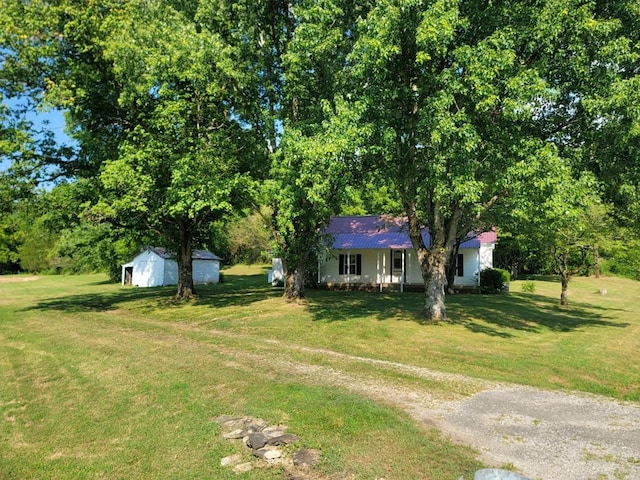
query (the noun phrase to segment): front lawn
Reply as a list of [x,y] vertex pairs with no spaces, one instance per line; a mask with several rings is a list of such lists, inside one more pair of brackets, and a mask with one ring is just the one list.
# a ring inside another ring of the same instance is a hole
[[[512,282],[509,295],[457,295],[446,298],[451,324],[421,325],[415,318],[421,307],[421,295],[310,291],[306,300],[298,304],[283,303],[280,290],[269,287],[263,268],[240,266],[225,270],[224,284],[202,287],[197,302],[173,304],[173,288],[141,289],[110,284],[102,275],[40,277],[36,281],[0,282],[0,478],[217,478],[239,478],[219,462],[237,448],[222,437],[215,419],[220,414],[260,416],[271,423],[284,423],[302,439],[298,447],[320,448],[323,460],[314,470],[319,478],[412,479],[472,478],[479,464],[471,450],[451,444],[437,433],[420,426],[400,411],[311,378],[300,379],[254,360],[272,355],[404,385],[419,385],[443,396],[468,394],[463,384],[416,379],[395,370],[348,359],[358,357],[392,361],[481,378],[522,383],[552,389],[575,389],[635,401],[640,400],[640,284],[629,280],[577,278],[570,285],[570,307],[559,307],[559,283],[535,280],[535,292],[522,292],[520,282]],[[279,469],[257,469],[245,478],[268,479],[283,478]],[[350,357],[323,353],[324,348]]]

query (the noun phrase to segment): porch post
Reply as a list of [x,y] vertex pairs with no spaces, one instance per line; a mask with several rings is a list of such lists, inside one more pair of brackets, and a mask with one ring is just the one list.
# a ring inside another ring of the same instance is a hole
[[403,249],[402,252],[402,267],[401,285],[401,293],[404,292],[405,272],[405,249]]
[[376,258],[376,268],[377,280],[379,284],[379,291],[382,292],[382,276],[380,270],[380,253],[381,252],[377,251]]
[[381,276],[382,283],[384,283],[386,279],[385,280],[386,264],[386,254],[383,254],[382,257],[382,278]]

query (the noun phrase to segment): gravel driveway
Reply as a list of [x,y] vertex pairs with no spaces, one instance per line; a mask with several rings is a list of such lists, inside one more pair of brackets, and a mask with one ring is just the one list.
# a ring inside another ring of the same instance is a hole
[[481,451],[483,461],[493,465],[512,464],[523,474],[532,479],[556,480],[621,479],[640,480],[640,408],[637,404],[621,403],[604,398],[584,395],[543,391],[526,387],[502,386],[483,391],[463,400],[441,405],[435,424],[446,434]]
[[[305,379],[310,382],[336,386],[402,409],[419,422],[436,427],[446,436],[477,449],[484,464],[495,468],[509,466],[532,480],[640,480],[640,404],[614,401],[605,397],[579,393],[551,392],[533,388],[481,380],[398,363],[352,356],[327,350],[308,348],[268,340],[264,342],[280,346],[280,355],[249,359],[268,363],[271,367]],[[396,385],[376,379],[357,376],[336,368],[291,361],[286,354],[287,350],[332,357],[339,362],[371,363],[380,368],[400,372],[406,376],[459,385],[461,390],[475,393],[459,395],[456,399],[440,397],[429,390]],[[253,356],[245,352],[234,351],[233,358]]]

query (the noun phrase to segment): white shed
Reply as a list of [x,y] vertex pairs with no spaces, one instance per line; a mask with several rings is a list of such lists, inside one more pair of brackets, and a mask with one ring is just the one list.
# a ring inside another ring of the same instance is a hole
[[[122,265],[122,284],[143,287],[147,287],[171,285],[177,285],[178,279],[178,268],[174,256],[161,247],[147,247],[130,262]],[[193,250],[192,255],[193,263],[192,267],[194,284],[204,284],[219,283],[220,258],[214,254],[205,250]]]

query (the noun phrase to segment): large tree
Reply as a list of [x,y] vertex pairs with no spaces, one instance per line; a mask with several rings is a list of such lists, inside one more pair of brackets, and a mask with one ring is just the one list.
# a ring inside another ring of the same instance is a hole
[[248,173],[257,157],[252,130],[242,123],[235,101],[243,87],[241,73],[237,70],[228,46],[217,33],[163,2],[133,2],[118,15],[111,18],[107,28],[115,33],[107,39],[105,55],[113,64],[114,79],[123,87],[118,103],[139,113],[131,119],[135,126],[122,140],[117,159],[106,162],[100,176],[107,192],[93,212],[131,228],[144,228],[157,232],[157,238],[176,252],[179,274],[177,296],[188,297],[194,293],[192,274],[192,251],[195,242],[204,243],[202,235],[209,232],[209,224],[231,213],[246,202],[250,181]]
[[[607,61],[615,47],[625,43],[622,33],[613,28],[623,20],[613,18],[616,12],[600,11],[594,3],[550,0],[539,2],[431,1],[427,0],[379,1],[358,25],[360,35],[349,61],[360,81],[357,96],[368,104],[366,120],[376,128],[370,141],[378,155],[370,163],[394,178],[408,219],[409,234],[417,254],[425,284],[425,317],[437,321],[447,318],[445,306],[446,265],[461,229],[464,214],[479,216],[506,195],[513,194],[514,179],[528,178],[528,182],[543,181],[548,172],[536,167],[542,158],[554,163],[574,160],[576,148],[589,137],[564,134],[571,128],[574,132],[597,131],[597,116],[584,114],[583,102],[603,92],[617,74]],[[430,231],[430,244],[425,244],[420,233],[425,225]]]
[[177,295],[188,298],[193,292],[191,273],[191,250],[194,242],[203,243],[202,235],[210,230],[208,225],[227,214],[244,201],[249,184],[247,172],[255,164],[253,132],[244,120],[251,102],[245,91],[247,75],[240,55],[227,43],[220,31],[234,26],[213,24],[199,9],[205,2],[116,1],[104,0],[83,5],[70,1],[55,2],[9,0],[0,17],[2,25],[1,44],[6,55],[0,78],[8,89],[66,110],[71,133],[78,142],[80,152],[71,159],[51,158],[47,164],[57,166],[61,175],[74,179],[86,178],[93,183],[90,217],[93,221],[107,221],[130,230],[154,232],[156,240],[177,252],[180,276]]
[[306,274],[322,254],[325,241],[322,237],[332,215],[338,214],[349,196],[348,188],[360,166],[360,161],[366,150],[363,139],[367,132],[358,123],[360,105],[356,98],[350,98],[353,109],[346,108],[348,103],[343,95],[350,95],[352,78],[349,71],[348,55],[356,39],[358,17],[366,13],[367,7],[363,3],[338,0],[327,0],[318,2],[300,2],[296,10],[295,30],[282,57],[283,85],[282,100],[283,138],[273,162],[272,179],[278,191],[274,198],[275,225],[278,236],[278,248],[282,256],[285,273],[285,296],[290,299],[304,296],[304,285]]
[[274,221],[276,229],[277,253],[282,257],[285,274],[285,295],[289,300],[304,297],[304,288],[307,275],[324,251],[325,239],[323,235],[331,216],[339,212],[342,204],[347,198],[347,188],[353,170],[357,168],[358,158],[354,146],[360,144],[360,130],[355,128],[351,110],[345,108],[344,103],[338,100],[332,104],[325,101],[326,121],[315,126],[312,133],[303,134],[295,125],[287,128],[279,151],[273,165],[271,187],[276,201]]
[[271,178],[265,188],[264,202],[268,203],[274,213],[271,224],[276,253],[283,258],[286,278],[284,295],[290,299],[304,296],[304,280],[322,246],[321,234],[328,223],[330,216],[339,212],[346,197],[350,174],[357,161],[356,152],[360,131],[353,127],[356,114],[345,107],[341,95],[350,79],[345,67],[346,57],[355,38],[347,32],[355,32],[354,25],[363,8],[360,3],[339,0],[307,1],[270,0],[263,2],[237,1],[212,3],[210,7],[201,9],[202,16],[223,27],[225,41],[233,45],[241,55],[237,60],[253,77],[247,84],[249,94],[255,99],[245,119],[260,131],[271,155]]

